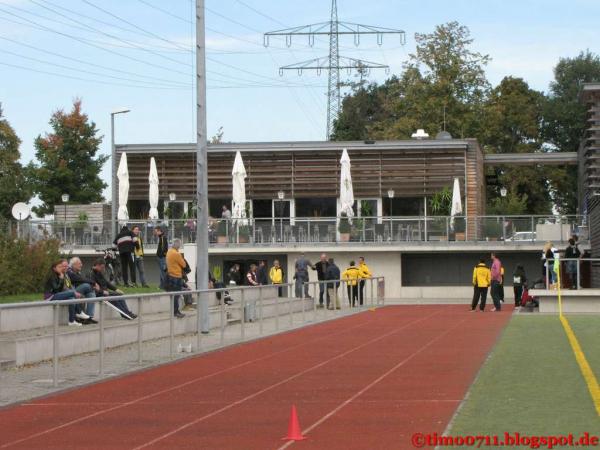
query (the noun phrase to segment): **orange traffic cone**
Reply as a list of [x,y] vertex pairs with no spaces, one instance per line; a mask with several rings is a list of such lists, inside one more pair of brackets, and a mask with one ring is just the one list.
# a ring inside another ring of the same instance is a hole
[[298,441],[308,439],[303,436],[301,430],[299,422],[295,405],[292,405],[291,413],[289,423],[287,436],[281,439],[284,440]]

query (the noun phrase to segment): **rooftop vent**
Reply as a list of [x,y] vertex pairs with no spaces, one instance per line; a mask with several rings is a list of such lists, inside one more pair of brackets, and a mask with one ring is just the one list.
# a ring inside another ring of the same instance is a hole
[[448,140],[452,139],[452,135],[449,132],[445,131],[441,131],[436,135],[436,139],[439,140]]
[[424,129],[418,129],[415,134],[414,132],[411,137],[418,140],[427,139],[429,138],[429,134],[424,131]]

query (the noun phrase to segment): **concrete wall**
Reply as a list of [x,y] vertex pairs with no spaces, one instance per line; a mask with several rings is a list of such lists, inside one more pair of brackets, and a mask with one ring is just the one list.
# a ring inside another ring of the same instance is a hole
[[[429,253],[413,254],[403,253],[402,258],[402,278],[404,286],[459,286],[470,285],[474,266],[479,262],[479,258],[484,258],[489,266],[491,262],[490,253],[449,253],[437,254]],[[512,286],[512,274],[517,264],[523,264],[528,278],[534,280],[542,277],[541,250],[537,252],[512,252],[506,253],[498,251],[498,256],[505,268],[505,286]]]

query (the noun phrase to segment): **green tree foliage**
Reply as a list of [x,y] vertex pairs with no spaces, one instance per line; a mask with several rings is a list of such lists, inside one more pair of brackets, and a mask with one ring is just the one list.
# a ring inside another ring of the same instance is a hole
[[11,212],[12,206],[18,202],[28,202],[31,197],[31,193],[22,167],[19,161],[20,157],[19,147],[21,142],[14,130],[6,119],[3,118],[2,109],[0,104],[0,218],[8,218],[12,217]]
[[417,44],[416,53],[411,54],[401,76],[391,78],[381,85],[360,83],[354,85],[351,94],[345,97],[333,137],[335,140],[350,139],[407,139],[418,128],[424,128],[433,135],[443,129],[445,116],[447,131],[459,137],[477,137],[479,129],[478,121],[490,86],[485,77],[484,67],[490,58],[470,49],[471,41],[469,29],[455,22],[439,25],[432,34],[416,34],[415,39]]
[[37,214],[53,213],[54,205],[61,203],[61,195],[65,193],[70,194],[70,202],[84,204],[103,200],[102,192],[106,185],[99,176],[103,165],[107,161],[108,156],[97,155],[102,138],[97,136],[98,131],[94,122],[90,122],[87,115],[82,112],[81,100],[74,101],[72,110],[66,114],[62,109],[54,113],[49,122],[52,128],[52,133],[48,133],[44,136],[39,136],[35,141],[36,155],[39,165],[32,163],[28,166],[28,171],[36,192],[43,203],[40,207],[34,209]]
[[[577,152],[586,127],[586,107],[578,101],[578,95],[583,83],[600,81],[600,57],[586,50],[573,58],[561,58],[554,69],[554,80],[551,84],[548,98],[544,108],[543,135],[544,139],[552,145],[554,151],[569,152]],[[553,199],[561,213],[573,214],[577,211],[577,168],[573,166],[550,169],[549,173],[552,190]]]
[[[526,153],[543,151],[540,133],[541,114],[544,97],[542,93],[529,88],[528,84],[520,78],[506,77],[490,93],[486,103],[482,122],[483,126],[480,138],[481,145],[487,153]],[[509,214],[550,214],[552,207],[548,186],[547,171],[543,168],[529,166],[496,167],[488,168],[488,175],[493,175],[497,178],[499,186],[506,187],[509,194],[505,199],[500,198],[498,186],[487,186],[488,213]]]
[[60,257],[58,240],[49,239],[30,244],[25,240],[16,240],[8,236],[0,235],[0,295],[6,295],[38,292],[42,292],[46,278],[49,273],[52,263]]

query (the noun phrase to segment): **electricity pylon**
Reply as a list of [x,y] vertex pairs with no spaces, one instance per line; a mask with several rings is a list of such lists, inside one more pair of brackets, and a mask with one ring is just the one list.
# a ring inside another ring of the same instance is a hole
[[382,64],[341,56],[339,52],[339,35],[354,35],[354,45],[360,45],[360,35],[376,35],[378,45],[382,45],[384,34],[400,34],[400,44],[405,45],[405,32],[401,30],[338,21],[337,8],[337,0],[332,0],[331,15],[330,21],[269,32],[264,34],[264,45],[269,46],[269,36],[285,36],[287,47],[292,46],[292,36],[307,36],[310,47],[314,46],[315,36],[322,35],[329,37],[329,56],[317,58],[285,66],[279,67],[279,73],[282,77],[284,70],[297,70],[300,76],[304,70],[316,70],[319,76],[323,70],[328,70],[327,136],[327,140],[331,138],[335,121],[339,115],[341,99],[340,90],[340,70],[347,69],[349,73],[353,70],[385,69],[389,74],[389,66]]

